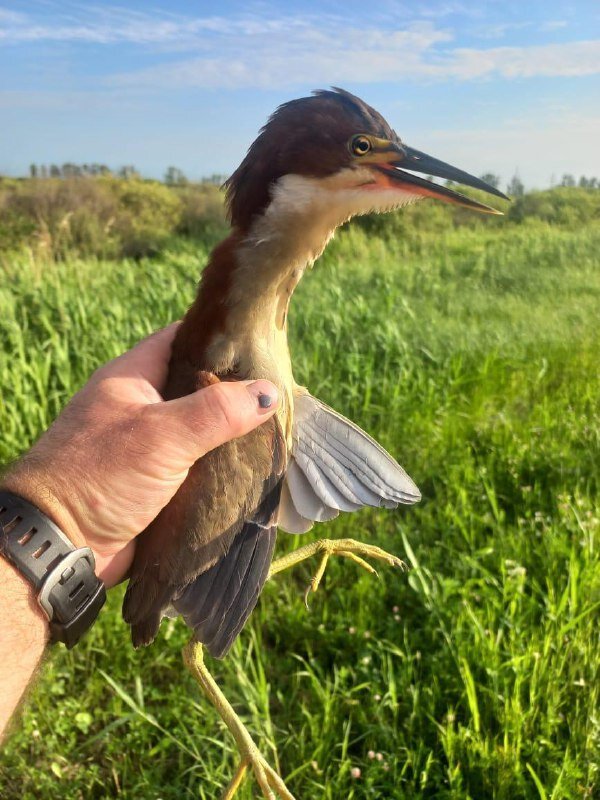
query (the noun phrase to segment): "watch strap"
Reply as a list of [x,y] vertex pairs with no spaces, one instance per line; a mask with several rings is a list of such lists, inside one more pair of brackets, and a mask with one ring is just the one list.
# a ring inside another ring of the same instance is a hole
[[75,548],[54,522],[30,502],[10,492],[0,491],[0,553],[33,585],[40,605],[49,620],[52,642],[61,641],[69,648],[73,647],[93,623],[106,599],[105,586],[95,574],[95,560],[90,547]]

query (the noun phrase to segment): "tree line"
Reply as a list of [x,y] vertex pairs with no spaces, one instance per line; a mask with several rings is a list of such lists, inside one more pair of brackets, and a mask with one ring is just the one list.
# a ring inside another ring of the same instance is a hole
[[[557,184],[553,178],[551,181],[551,188],[557,186],[571,188],[600,189],[600,179],[594,177],[580,176],[578,180],[573,174],[565,173]],[[517,172],[506,185],[505,193],[510,197],[515,198],[523,197],[526,192],[526,187]],[[479,177],[499,190],[501,187],[501,177],[493,173],[485,173]]]
[[[31,163],[29,170],[30,178],[60,178],[114,176],[124,179],[141,179],[141,173],[132,165],[125,165],[113,170],[103,163],[77,164],[68,162],[61,165],[52,164],[48,165]],[[600,189],[600,179],[596,177],[590,177],[582,175],[578,178],[572,174],[566,172],[557,184],[553,179],[550,185],[571,188]],[[182,170],[174,166],[169,166],[164,173],[163,182],[169,186],[186,186],[191,182]],[[510,197],[516,198],[523,197],[526,192],[526,188],[518,173],[515,173],[505,187],[506,194]],[[497,189],[501,189],[502,179],[496,174],[488,172],[479,177]],[[220,185],[225,181],[227,176],[216,173],[202,179],[201,183],[210,183],[216,185]]]
[[[29,167],[29,176],[34,179],[88,177],[112,176],[124,179],[141,179],[142,175],[134,165],[124,165],[115,170],[103,163],[88,163],[78,164],[67,162],[61,165],[53,164],[48,165],[32,163]],[[191,182],[180,168],[169,166],[163,175],[163,182],[170,186],[186,186]],[[200,183],[208,183],[220,186],[228,176],[216,173],[202,179]]]

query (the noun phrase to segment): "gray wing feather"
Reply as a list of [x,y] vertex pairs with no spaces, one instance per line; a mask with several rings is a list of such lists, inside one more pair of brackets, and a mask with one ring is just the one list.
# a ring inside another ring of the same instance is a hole
[[379,506],[381,496],[371,491],[365,484],[363,474],[357,471],[352,463],[345,465],[343,456],[338,456],[332,448],[328,447],[330,443],[325,436],[321,438],[314,437],[309,444],[305,438],[298,441],[298,452],[296,458],[301,455],[315,463],[322,473],[326,475],[339,492],[348,500],[359,507],[368,506]]
[[348,498],[347,493],[340,491],[337,487],[337,483],[330,479],[330,472],[324,472],[317,458],[311,458],[304,452],[295,452],[294,458],[300,468],[310,477],[309,479],[312,490],[327,506],[344,511],[352,512],[364,507],[363,503],[354,501]]
[[286,480],[294,505],[301,516],[314,521],[328,521],[338,515],[338,510],[325,504],[313,487],[319,485],[320,479],[317,467],[311,463],[307,463],[308,475],[300,467],[295,459],[289,459],[286,475]]
[[305,533],[313,527],[314,522],[300,515],[293,503],[287,483],[284,480],[278,512],[278,527],[289,533],[298,534]]
[[[321,454],[324,450],[331,459],[339,462],[347,472],[358,475],[362,484],[378,498],[402,503],[404,496],[409,503],[416,487],[403,469],[379,444],[354,424],[337,414],[328,418],[322,408],[316,413],[305,420],[302,427],[304,438],[299,443],[300,448],[313,447]],[[304,444],[310,436],[310,445]],[[407,492],[407,479],[411,490]]]
[[296,514],[292,524],[294,531],[306,530],[310,520],[319,521],[332,518],[338,510],[351,511],[367,506],[394,508],[399,504],[411,504],[420,500],[420,492],[410,477],[385,449],[352,422],[307,393],[296,393],[295,398],[292,456],[288,465],[286,480],[292,507]]

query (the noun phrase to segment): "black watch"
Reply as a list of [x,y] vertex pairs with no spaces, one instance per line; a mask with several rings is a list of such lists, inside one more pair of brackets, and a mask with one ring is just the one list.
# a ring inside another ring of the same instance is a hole
[[77,643],[85,632],[91,627],[106,599],[105,585],[95,574],[95,560],[90,547],[75,548],[72,543],[48,517],[32,504],[19,496],[6,491],[0,491],[0,552],[35,588],[38,602],[49,620],[52,642],[63,642],[69,650]]

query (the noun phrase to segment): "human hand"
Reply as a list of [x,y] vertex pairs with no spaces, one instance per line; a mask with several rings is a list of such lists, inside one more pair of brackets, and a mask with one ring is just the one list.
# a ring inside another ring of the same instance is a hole
[[[2,481],[3,487],[29,500],[48,515],[77,547],[90,546],[95,555],[97,573],[109,587],[124,579],[133,557],[135,538],[173,497],[194,462],[222,443],[245,434],[272,416],[277,407],[277,389],[268,380],[218,383],[182,398],[166,402],[161,399],[160,390],[166,379],[171,347],[178,322],[140,342],[131,350],[97,370],[31,450],[16,463]],[[272,402],[269,408],[259,407],[259,395],[270,395]]]

